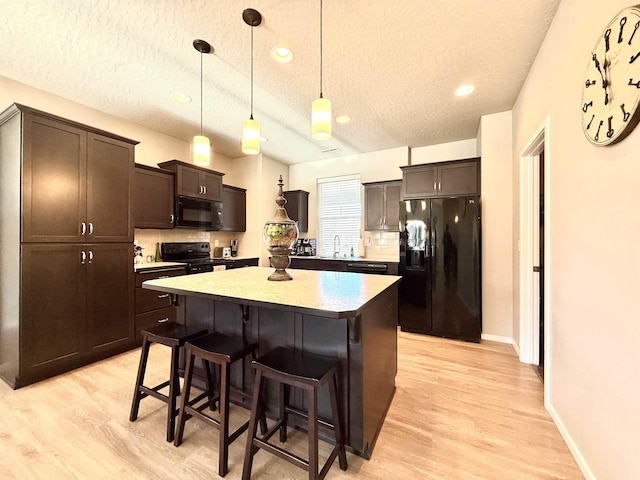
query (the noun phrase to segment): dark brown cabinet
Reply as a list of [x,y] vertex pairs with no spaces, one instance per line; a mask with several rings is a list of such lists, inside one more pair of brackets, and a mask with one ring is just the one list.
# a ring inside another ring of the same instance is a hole
[[397,232],[399,224],[399,204],[402,187],[402,181],[390,181],[386,182],[375,182],[363,184],[365,188],[365,230],[370,231],[376,230]]
[[402,191],[402,199],[412,199],[430,197],[466,195],[476,195],[480,194],[479,169],[479,158],[465,160],[401,167],[403,172]]
[[242,232],[246,231],[246,190],[244,189],[227,185],[223,185],[222,193],[223,213],[223,226],[222,231],[238,232]]
[[182,266],[173,266],[169,267],[154,267],[138,270],[135,274],[135,335],[136,343],[141,343],[142,339],[140,332],[142,329],[151,327],[155,325],[169,321],[175,321],[177,316],[177,311],[174,305],[172,295],[162,292],[142,288],[142,283],[147,280],[183,275],[186,273],[186,267]]
[[196,166],[177,160],[172,160],[158,164],[160,168],[172,171],[175,175],[175,187],[176,195],[218,201],[222,201],[222,179],[223,173]]
[[0,290],[0,377],[13,387],[17,388],[128,349],[133,343],[133,218],[131,211],[134,164],[134,147],[137,142],[21,105],[15,104],[0,114],[0,181],[0,236],[3,240],[0,256],[0,276],[3,280]]
[[285,208],[289,217],[293,220],[297,222],[299,231],[304,232],[308,232],[308,200],[309,192],[301,190],[293,190],[289,191],[285,191],[284,196],[287,201]]
[[129,211],[133,189],[133,168],[134,146],[130,141],[84,130],[80,127],[57,119],[25,111],[22,116],[22,122],[24,139],[22,200],[24,207],[22,242],[133,242],[133,222]]
[[134,194],[134,210],[135,228],[171,229],[174,225],[174,177],[173,173],[144,165],[135,164]]

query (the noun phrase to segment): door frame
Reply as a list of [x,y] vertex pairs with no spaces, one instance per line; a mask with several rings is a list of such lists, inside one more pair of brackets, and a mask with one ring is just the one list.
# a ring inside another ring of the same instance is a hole
[[519,159],[520,174],[519,207],[519,341],[520,362],[534,364],[539,364],[539,327],[538,302],[535,294],[537,290],[537,278],[532,271],[539,252],[535,251],[538,245],[539,231],[539,220],[537,215],[539,210],[539,194],[540,188],[538,163],[540,154],[544,150],[544,212],[545,216],[543,273],[544,277],[544,310],[543,315],[545,328],[544,341],[544,355],[545,375],[544,390],[545,406],[548,402],[548,386],[550,382],[551,366],[550,343],[551,333],[550,256],[551,252],[550,233],[550,182],[549,177],[551,156],[550,143],[550,119],[548,115],[521,151]]

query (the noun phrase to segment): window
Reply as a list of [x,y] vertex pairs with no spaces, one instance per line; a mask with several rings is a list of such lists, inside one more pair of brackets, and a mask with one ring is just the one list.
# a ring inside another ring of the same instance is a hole
[[349,255],[352,247],[355,255],[358,254],[358,242],[360,238],[361,206],[361,187],[360,178],[357,176],[338,177],[318,179],[318,195],[319,199],[318,214],[318,229],[317,248],[320,255],[332,255],[334,251],[334,241],[336,234],[339,239],[339,247],[336,239],[336,249],[341,255],[345,254]]

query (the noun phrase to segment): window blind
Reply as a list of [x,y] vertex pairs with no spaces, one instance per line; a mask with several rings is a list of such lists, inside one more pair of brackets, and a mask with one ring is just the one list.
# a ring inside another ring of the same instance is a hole
[[318,198],[319,196],[317,247],[321,255],[329,255],[333,254],[335,235],[339,237],[339,248],[336,240],[336,247],[341,255],[345,254],[349,255],[352,247],[355,255],[358,255],[358,242],[360,238],[361,204],[361,185],[359,176],[318,179]]

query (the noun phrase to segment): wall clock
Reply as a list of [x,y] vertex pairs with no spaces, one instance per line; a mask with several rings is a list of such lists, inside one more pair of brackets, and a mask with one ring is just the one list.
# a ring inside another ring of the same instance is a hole
[[584,133],[590,142],[597,146],[604,146],[616,143],[626,137],[640,121],[639,103],[640,97],[640,4],[622,10],[612,19],[598,39],[588,61],[582,95],[582,124]]

